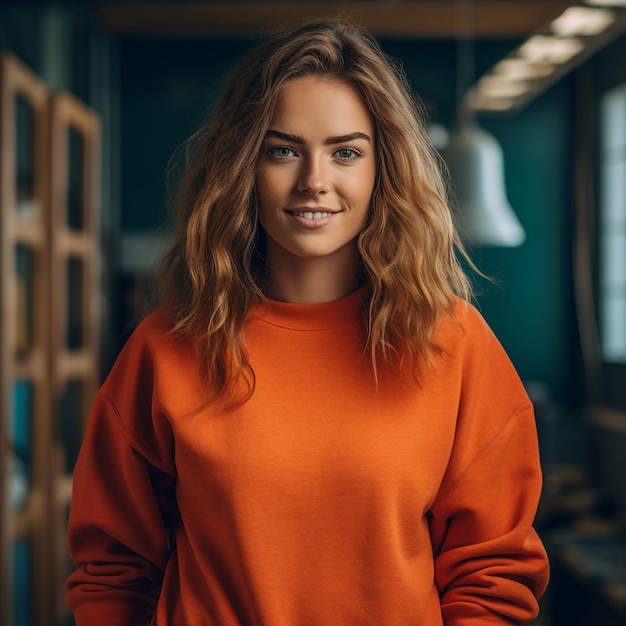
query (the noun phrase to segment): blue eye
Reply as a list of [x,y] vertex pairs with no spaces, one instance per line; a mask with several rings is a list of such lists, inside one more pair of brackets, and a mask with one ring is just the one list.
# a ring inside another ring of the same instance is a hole
[[335,153],[339,159],[345,161],[349,161],[354,160],[360,157],[361,153],[357,150],[353,148],[339,148]]
[[296,155],[293,149],[289,147],[283,146],[276,146],[269,149],[268,152],[269,155],[278,159],[286,159],[290,157]]

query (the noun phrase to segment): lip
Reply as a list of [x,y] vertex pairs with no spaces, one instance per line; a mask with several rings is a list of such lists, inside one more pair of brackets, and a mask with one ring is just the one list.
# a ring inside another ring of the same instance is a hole
[[300,225],[309,228],[320,228],[331,222],[341,211],[333,210],[326,207],[310,207],[305,206],[301,207],[296,207],[285,211],[292,219]]

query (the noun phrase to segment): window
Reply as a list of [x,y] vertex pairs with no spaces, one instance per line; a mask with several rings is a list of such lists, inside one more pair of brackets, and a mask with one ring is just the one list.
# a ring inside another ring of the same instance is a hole
[[600,169],[601,175],[599,232],[600,242],[600,253],[599,264],[600,278],[599,285],[600,331],[603,360],[609,363],[626,363],[626,82],[605,93],[600,102]]

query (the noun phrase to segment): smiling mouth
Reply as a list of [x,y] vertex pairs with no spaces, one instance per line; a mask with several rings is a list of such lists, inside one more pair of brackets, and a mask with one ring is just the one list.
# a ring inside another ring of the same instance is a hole
[[317,220],[325,218],[330,216],[335,213],[324,211],[289,211],[289,213],[297,217],[300,217],[306,219],[313,220]]

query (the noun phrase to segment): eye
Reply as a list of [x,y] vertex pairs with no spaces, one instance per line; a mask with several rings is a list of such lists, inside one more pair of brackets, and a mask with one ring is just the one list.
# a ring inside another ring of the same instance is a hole
[[275,146],[268,149],[268,155],[279,160],[283,159],[287,159],[295,155],[294,149],[286,146]]
[[337,150],[336,149],[335,154],[340,160],[345,161],[351,161],[360,158],[362,155],[362,153],[354,148],[341,148]]

